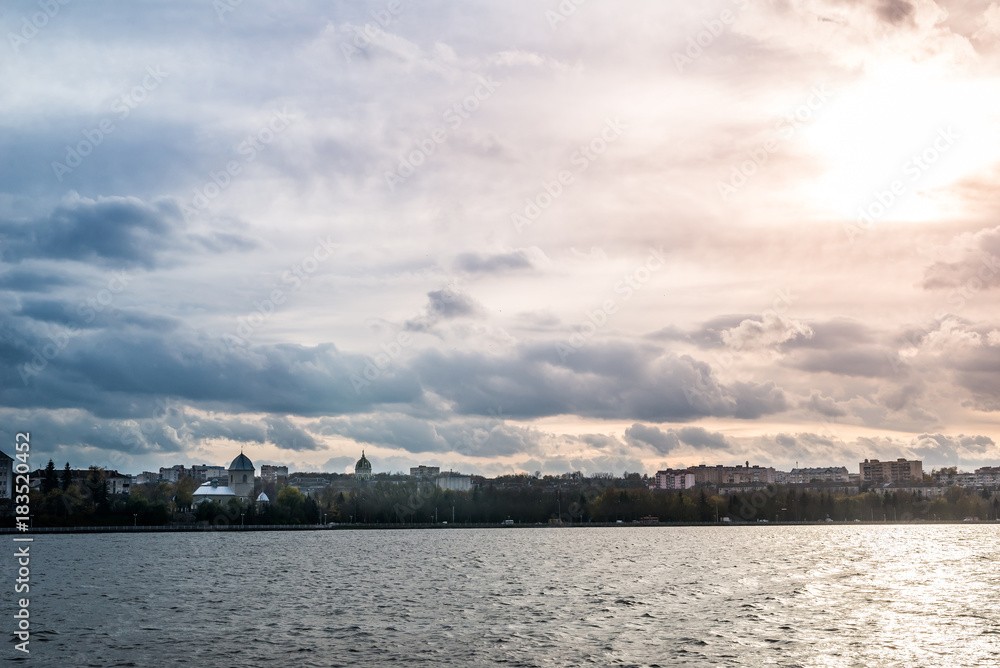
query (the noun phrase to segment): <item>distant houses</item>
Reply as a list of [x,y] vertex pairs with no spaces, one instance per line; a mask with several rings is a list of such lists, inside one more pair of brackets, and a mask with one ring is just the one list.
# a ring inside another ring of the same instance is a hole
[[[441,490],[464,493],[484,484],[496,489],[513,489],[533,487],[556,490],[579,483],[586,477],[577,472],[554,476],[508,475],[490,479],[449,471],[442,472],[440,466],[420,465],[409,468],[409,474],[375,473],[373,465],[363,450],[352,473],[295,473],[290,477],[287,465],[262,464],[259,477],[254,463],[242,451],[227,467],[204,464],[163,466],[158,472],[145,471],[134,476],[97,468],[58,470],[60,486],[65,475],[76,486],[106,488],[107,495],[127,495],[140,486],[179,482],[188,478],[200,483],[193,492],[194,505],[206,500],[224,503],[230,499],[260,502],[266,499],[274,500],[282,487],[294,486],[306,496],[317,497],[321,494],[348,494],[364,485],[382,483],[433,485]],[[867,491],[882,495],[896,492],[916,494],[928,498],[939,497],[952,487],[1000,491],[1000,466],[981,467],[972,472],[961,472],[955,467],[944,468],[925,475],[922,461],[897,458],[890,460],[868,459],[859,462],[856,474],[843,466],[797,467],[785,472],[770,466],[743,464],[705,464],[684,468],[657,470],[653,476],[633,473],[615,484],[624,484],[624,488],[647,487],[651,490],[681,492],[704,488],[721,495],[753,493],[775,485],[848,497]],[[11,458],[0,451],[0,499],[9,499],[13,487]],[[30,473],[32,489],[44,489],[45,470],[38,469]],[[592,480],[612,483],[611,474],[597,474]]]
[[[883,489],[887,485],[917,485],[924,482],[921,462],[899,458],[892,461],[869,459],[859,463],[859,473],[851,474],[845,466],[810,467],[794,468],[787,472],[746,462],[742,465],[700,465],[684,469],[668,469],[657,471],[653,480],[649,485],[650,489],[671,490],[682,490],[694,487],[710,487],[723,494],[752,492],[770,485],[777,484],[838,494],[855,494],[868,489]],[[988,472],[969,474],[969,480],[988,481],[995,486],[1000,479],[1000,467],[996,473]]]
[[860,487],[865,488],[876,487],[888,483],[911,482],[921,482],[923,479],[922,462],[903,458],[899,458],[893,461],[881,461],[877,459],[866,459],[859,464],[860,470]]

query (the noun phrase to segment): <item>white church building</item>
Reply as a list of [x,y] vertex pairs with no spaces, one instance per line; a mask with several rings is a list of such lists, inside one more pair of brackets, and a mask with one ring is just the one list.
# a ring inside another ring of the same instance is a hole
[[255,468],[251,460],[242,453],[233,460],[228,469],[228,480],[221,483],[216,477],[201,485],[193,494],[193,501],[195,505],[204,501],[215,501],[225,505],[230,499],[251,500],[254,489],[254,476]]

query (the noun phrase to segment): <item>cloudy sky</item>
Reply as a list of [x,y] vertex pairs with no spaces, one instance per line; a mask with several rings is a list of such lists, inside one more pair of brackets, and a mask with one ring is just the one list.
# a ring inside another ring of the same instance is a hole
[[1000,5],[948,0],[807,0],[672,2],[273,2],[67,3],[41,1],[4,4],[0,102],[0,449],[11,452],[16,431],[31,431],[34,463],[96,464],[133,473],[179,463],[228,463],[242,448],[256,462],[344,472],[365,449],[376,471],[397,471],[422,462],[474,473],[644,471],[702,463],[849,466],[866,457],[922,457],[926,467],[1000,464],[1000,233],[996,181],[1000,155]]

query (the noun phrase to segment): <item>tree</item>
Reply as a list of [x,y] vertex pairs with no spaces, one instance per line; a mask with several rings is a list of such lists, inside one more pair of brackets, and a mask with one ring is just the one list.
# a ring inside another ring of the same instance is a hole
[[304,505],[304,518],[306,523],[311,524],[315,524],[319,523],[320,515],[318,504],[316,502],[311,496],[305,498]]
[[90,466],[86,483],[92,497],[95,508],[98,512],[102,512],[106,510],[107,502],[107,486],[103,470],[96,466]]
[[282,489],[278,493],[276,502],[279,507],[287,513],[290,520],[295,521],[302,521],[302,512],[305,501],[305,497],[298,488],[289,486]]
[[175,504],[178,509],[185,509],[190,508],[193,504],[193,494],[197,489],[198,483],[195,479],[188,476],[184,476],[174,485],[174,498]]
[[44,470],[44,474],[41,483],[41,490],[43,494],[47,494],[58,487],[58,477],[54,463],[52,459],[50,459]]
[[72,474],[69,462],[66,462],[65,466],[62,473],[61,484],[61,489],[64,491],[68,490],[70,485],[72,484]]

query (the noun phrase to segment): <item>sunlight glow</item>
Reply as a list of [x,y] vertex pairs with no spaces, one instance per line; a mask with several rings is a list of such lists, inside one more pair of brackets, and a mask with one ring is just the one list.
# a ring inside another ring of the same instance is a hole
[[933,68],[899,63],[883,66],[855,87],[836,95],[816,122],[802,132],[806,149],[815,152],[828,163],[828,171],[816,185],[816,194],[834,213],[856,219],[860,208],[871,212],[874,221],[925,221],[940,217],[946,210],[948,197],[940,197],[940,191],[1000,160],[998,101],[1000,97],[1000,83],[996,80],[950,81]]

